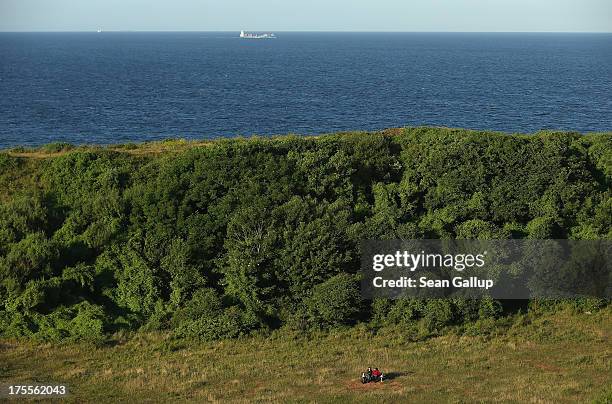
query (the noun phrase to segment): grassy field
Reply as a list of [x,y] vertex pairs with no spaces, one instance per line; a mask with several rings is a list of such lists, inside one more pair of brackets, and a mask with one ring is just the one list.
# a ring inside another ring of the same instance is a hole
[[[100,347],[88,345],[44,345],[3,340],[0,346],[0,384],[27,382],[52,382],[68,384],[72,394],[69,401],[80,402],[154,401],[313,402],[552,402],[610,402],[612,398],[612,347],[609,340],[612,327],[612,309],[592,314],[574,314],[564,312],[532,319],[521,315],[492,337],[469,337],[452,334],[411,343],[400,333],[389,329],[374,335],[364,327],[309,338],[285,334],[209,343],[190,343],[170,340],[159,334],[142,334]],[[382,384],[361,385],[358,379],[360,371],[368,365],[381,367],[391,377]]]

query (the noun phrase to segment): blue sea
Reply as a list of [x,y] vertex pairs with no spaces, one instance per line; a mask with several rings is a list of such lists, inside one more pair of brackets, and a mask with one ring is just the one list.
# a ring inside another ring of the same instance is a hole
[[94,32],[90,33],[0,33],[0,148],[58,142],[107,144],[179,137],[206,138],[241,135],[306,134],[424,125],[529,133],[546,128],[586,132],[612,130],[612,34],[330,33],[277,33],[277,40],[240,40],[237,33],[180,33]]

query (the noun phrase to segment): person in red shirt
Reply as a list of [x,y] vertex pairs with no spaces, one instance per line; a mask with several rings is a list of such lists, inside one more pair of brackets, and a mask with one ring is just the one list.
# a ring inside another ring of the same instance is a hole
[[375,368],[372,372],[372,376],[377,380],[383,381],[382,380],[382,372],[377,368]]

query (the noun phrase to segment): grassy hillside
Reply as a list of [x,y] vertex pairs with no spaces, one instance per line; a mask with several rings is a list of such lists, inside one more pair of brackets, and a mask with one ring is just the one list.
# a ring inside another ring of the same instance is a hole
[[[540,316],[520,315],[506,321],[496,332],[486,337],[461,336],[451,332],[445,336],[414,342],[398,328],[374,334],[365,326],[307,337],[298,334],[278,333],[268,337],[254,337],[205,343],[197,343],[170,339],[168,334],[140,334],[134,338],[113,338],[105,347],[78,344],[56,345],[5,341],[0,344],[0,384],[32,381],[66,383],[72,392],[71,402],[165,401],[276,402],[523,402],[568,403],[612,400],[612,351],[611,346],[612,316],[609,308],[597,313],[577,314],[567,310]],[[382,384],[361,385],[358,379],[360,372],[369,365],[382,367],[391,377]]]
[[[612,309],[607,299],[508,301],[452,299],[360,300],[358,281],[360,240],[448,238],[608,239],[612,237],[612,134],[545,133],[518,135],[436,128],[407,128],[374,133],[351,133],[321,136],[236,139],[200,142],[172,141],[102,147],[55,144],[33,149],[18,148],[0,154],[0,383],[65,382],[73,392],[72,402],[146,400],[356,402],[466,402],[498,400],[505,402],[612,401],[610,334],[612,330]],[[361,386],[358,373],[369,365],[380,367],[391,376],[385,384]]]

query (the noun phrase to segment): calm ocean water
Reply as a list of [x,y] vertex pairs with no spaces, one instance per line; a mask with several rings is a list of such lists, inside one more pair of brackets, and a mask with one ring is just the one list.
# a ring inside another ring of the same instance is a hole
[[543,129],[590,131],[612,130],[612,34],[442,34],[406,33],[277,33],[278,40],[239,40],[236,33],[1,33],[0,38],[0,148],[18,145],[35,145],[56,141],[103,144],[177,137],[198,138],[239,135],[293,133],[307,134],[348,130],[367,130],[410,125],[435,125],[527,133]]

